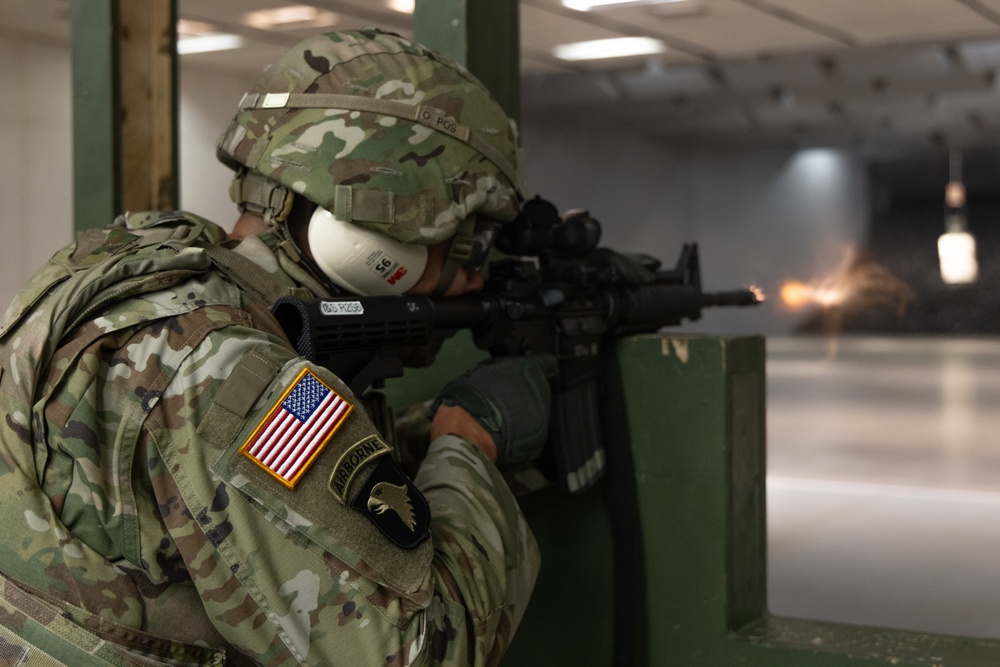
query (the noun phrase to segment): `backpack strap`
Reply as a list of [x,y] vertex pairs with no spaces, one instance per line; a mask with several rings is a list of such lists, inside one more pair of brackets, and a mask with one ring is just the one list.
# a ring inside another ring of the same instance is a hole
[[241,254],[217,245],[207,245],[203,249],[210,260],[224,273],[239,286],[268,305],[272,303],[281,297],[290,295],[302,298],[309,298],[313,295],[307,290],[299,287],[292,287],[283,283],[259,265]]

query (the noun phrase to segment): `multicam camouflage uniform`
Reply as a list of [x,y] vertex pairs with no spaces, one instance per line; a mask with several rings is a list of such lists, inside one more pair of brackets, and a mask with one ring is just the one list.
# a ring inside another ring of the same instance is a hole
[[[42,268],[14,300],[0,332],[0,518],[8,539],[0,541],[0,660],[12,664],[126,665],[207,664],[317,665],[496,664],[524,612],[538,567],[538,550],[513,498],[496,470],[474,447],[451,435],[434,441],[413,484],[396,474],[375,430],[341,380],[297,357],[266,307],[279,294],[310,295],[287,272],[287,241],[273,231],[235,243],[216,225],[187,214],[124,215],[108,228],[84,233]],[[290,400],[305,386],[345,405],[308,443],[308,456],[293,478],[253,453]]]
[[[338,501],[327,486],[340,454],[374,432],[362,409],[352,411],[292,490],[239,452],[304,367],[352,404],[356,400],[337,378],[298,359],[231,257],[240,254],[204,248],[224,241],[221,229],[191,216],[144,214],[120,218],[113,228],[86,233],[43,268],[14,301],[0,339],[0,400],[5,418],[0,434],[0,515],[9,538],[0,544],[2,584],[0,651],[18,635],[66,663],[152,664],[169,657],[184,663],[220,664],[238,650],[262,664],[406,664],[439,661],[459,664],[495,662],[509,641],[530,593],[539,558],[530,533],[497,470],[471,446],[451,436],[434,442],[415,482],[432,509],[431,539],[410,550],[395,546],[364,515]],[[261,258],[267,246],[254,236],[237,248]]]

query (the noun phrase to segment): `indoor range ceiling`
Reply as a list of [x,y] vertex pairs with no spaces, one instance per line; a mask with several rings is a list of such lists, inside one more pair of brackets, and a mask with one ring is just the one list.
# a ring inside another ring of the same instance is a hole
[[[634,1],[582,10],[582,0],[521,0],[522,106],[526,114],[576,114],[601,123],[624,122],[649,136],[680,144],[713,145],[793,143],[798,145],[855,144],[871,147],[917,145],[951,148],[992,143],[1000,136],[1000,0],[681,0],[653,2]],[[411,37],[412,17],[404,0],[312,0],[313,23],[295,22],[269,27],[248,17],[252,12],[292,5],[271,0],[180,0],[177,11],[189,29],[237,35],[244,40],[240,49],[185,55],[183,65],[255,72],[290,45],[326,26],[349,28],[375,24]],[[49,40],[69,40],[68,0],[0,0],[0,34],[37,36]],[[557,48],[574,42],[645,36],[656,40],[655,54],[568,61],[555,56]]]

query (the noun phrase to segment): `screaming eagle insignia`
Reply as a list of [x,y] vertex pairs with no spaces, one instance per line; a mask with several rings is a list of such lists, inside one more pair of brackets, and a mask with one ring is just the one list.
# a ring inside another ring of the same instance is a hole
[[397,468],[390,453],[391,449],[378,435],[371,435],[345,449],[330,475],[328,489],[332,496],[342,503],[365,515],[383,535],[396,545],[404,549],[414,549],[429,537],[430,511],[427,501],[406,475]]
[[412,532],[416,524],[412,505],[405,486],[397,486],[388,482],[380,482],[372,489],[367,504],[368,509],[380,515],[392,509]]

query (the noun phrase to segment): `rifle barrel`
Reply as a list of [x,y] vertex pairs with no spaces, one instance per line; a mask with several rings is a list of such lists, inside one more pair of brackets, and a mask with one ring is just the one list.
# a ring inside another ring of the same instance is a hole
[[759,297],[759,292],[751,289],[740,290],[710,293],[703,293],[702,305],[706,307],[713,306],[752,306],[757,305],[762,301]]

